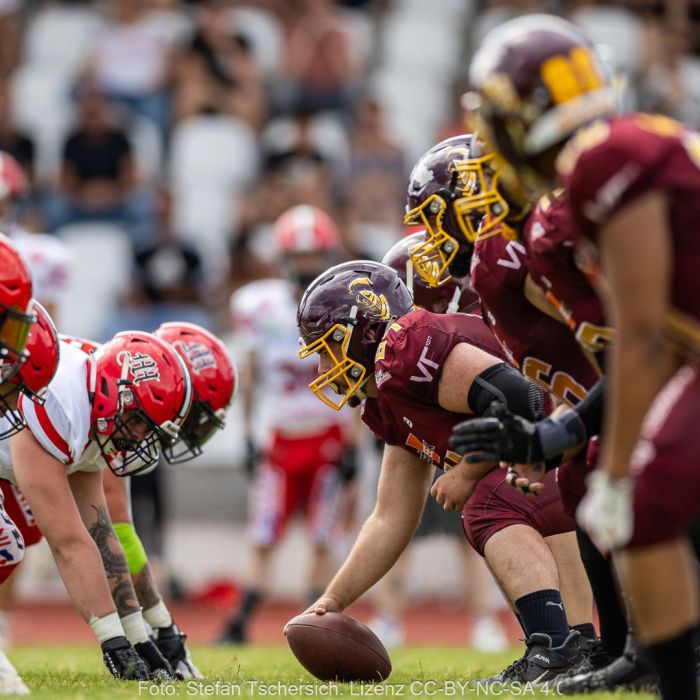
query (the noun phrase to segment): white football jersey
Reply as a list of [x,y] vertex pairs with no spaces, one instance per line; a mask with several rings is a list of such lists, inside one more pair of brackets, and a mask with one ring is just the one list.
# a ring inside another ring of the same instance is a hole
[[332,425],[348,423],[348,417],[325,406],[308,390],[308,385],[318,377],[316,358],[298,359],[299,333],[296,324],[297,303],[292,283],[283,279],[267,279],[249,283],[233,294],[230,305],[237,340],[244,352],[255,352],[258,366],[256,393],[256,413],[260,417],[263,432],[273,430],[300,436],[317,434]]
[[[88,374],[91,357],[75,347],[66,343],[61,346],[60,360],[55,376],[47,388],[44,405],[38,405],[22,394],[19,400],[19,409],[26,423],[26,430],[30,430],[37,441],[47,452],[67,466],[66,473],[70,474],[79,471],[97,471],[107,466],[96,442],[89,439],[91,407],[88,394]],[[9,452],[8,440],[0,441],[0,477],[16,483]]]
[[28,233],[19,227],[14,227],[8,232],[12,242],[26,261],[30,269],[33,283],[33,295],[42,304],[60,305],[67,291],[70,273],[70,253],[65,243],[53,235]]

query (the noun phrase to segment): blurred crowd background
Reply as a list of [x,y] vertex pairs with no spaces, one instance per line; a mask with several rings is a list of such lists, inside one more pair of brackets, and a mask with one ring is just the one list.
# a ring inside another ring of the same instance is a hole
[[[437,140],[464,131],[464,95],[470,55],[482,36],[497,24],[517,14],[543,10],[568,15],[587,31],[624,87],[626,107],[666,113],[700,127],[700,2],[696,0],[626,0],[614,3],[573,0],[241,0],[123,0],[51,2],[0,0],[0,148],[14,154],[29,175],[30,191],[20,210],[25,227],[58,235],[68,246],[72,262],[71,283],[58,317],[60,330],[100,340],[126,327],[154,328],[167,319],[193,320],[224,335],[233,332],[228,311],[229,294],[249,281],[277,274],[270,239],[271,223],[287,208],[298,203],[316,204],[338,220],[347,256],[379,258],[401,234],[406,184],[412,163]],[[201,463],[173,470],[163,501],[174,515],[174,555],[200,540],[195,521],[244,516],[245,488],[238,466],[241,450],[234,411],[229,428],[206,451]],[[220,532],[220,547],[233,548],[236,535]],[[145,505],[159,522],[161,501]],[[163,546],[157,537],[148,545],[157,551]]]

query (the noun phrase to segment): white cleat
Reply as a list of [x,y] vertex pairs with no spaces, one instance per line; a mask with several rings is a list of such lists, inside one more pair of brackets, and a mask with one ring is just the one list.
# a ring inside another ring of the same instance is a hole
[[473,648],[479,651],[486,652],[500,652],[509,648],[509,641],[501,624],[495,616],[479,616],[475,621],[471,633],[470,643]]
[[29,695],[30,691],[6,655],[0,651],[0,695]]
[[405,631],[403,625],[398,621],[394,619],[383,617],[374,617],[368,624],[369,627],[375,634],[386,648],[395,648],[402,647],[405,642]]

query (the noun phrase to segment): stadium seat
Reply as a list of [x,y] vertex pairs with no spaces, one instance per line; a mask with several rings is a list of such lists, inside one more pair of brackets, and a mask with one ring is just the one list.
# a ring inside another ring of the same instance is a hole
[[73,263],[70,284],[60,316],[62,320],[61,330],[68,334],[98,340],[104,340],[101,335],[108,317],[127,286],[131,271],[132,255],[130,239],[127,233],[120,227],[109,223],[98,222],[92,223],[71,224],[60,229],[58,233],[69,249]]
[[230,15],[233,29],[249,39],[254,56],[259,67],[265,75],[273,75],[279,70],[282,51],[282,31],[278,21],[271,13],[262,9],[248,6],[231,8]]
[[25,37],[23,51],[25,63],[34,66],[48,67],[53,71],[63,72],[72,78],[78,73],[100,30],[104,24],[98,13],[92,8],[84,5],[64,4],[51,4],[40,9],[30,20]]

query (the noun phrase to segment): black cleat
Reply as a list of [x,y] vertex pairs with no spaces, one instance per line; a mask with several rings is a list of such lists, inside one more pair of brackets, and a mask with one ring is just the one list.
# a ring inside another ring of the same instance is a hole
[[658,679],[649,660],[639,649],[636,644],[628,639],[628,643],[623,655],[617,658],[607,665],[601,668],[594,668],[574,674],[569,674],[557,681],[556,686],[558,692],[565,695],[578,694],[597,691],[622,689],[633,690],[653,690],[656,686]]
[[248,640],[247,637],[247,625],[238,619],[233,619],[228,625],[222,635],[218,638],[216,643],[220,645],[239,644],[246,644]]
[[562,645],[558,647],[552,647],[552,641],[549,635],[541,633],[533,633],[527,641],[527,650],[525,655],[513,663],[502,672],[485,680],[484,683],[492,683],[529,685],[533,687],[548,687],[552,680],[565,673],[570,669],[580,665],[584,661],[584,656],[580,646],[580,632],[572,631]]

